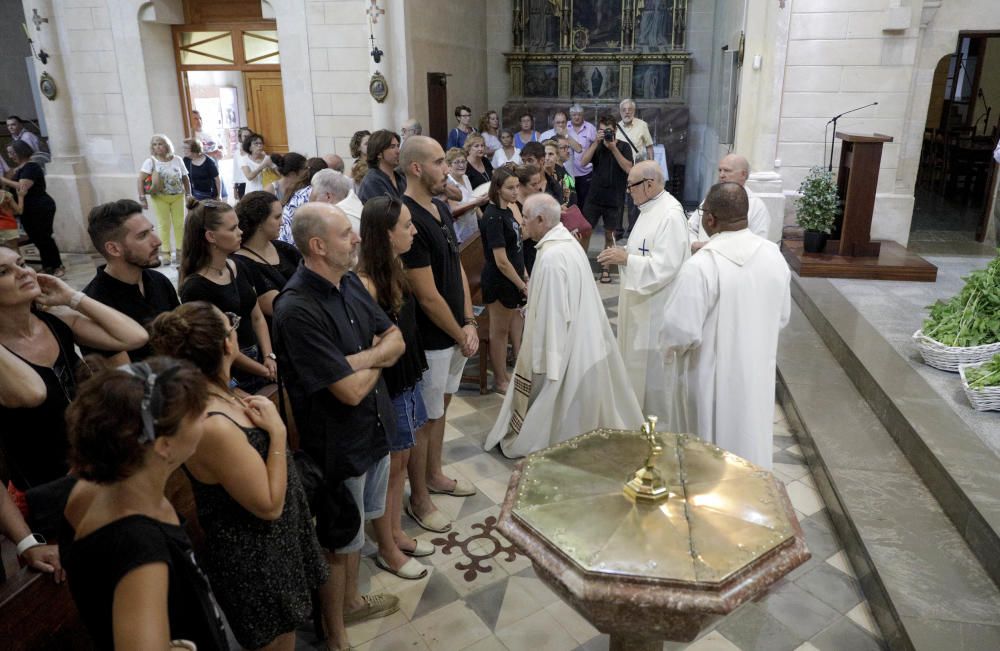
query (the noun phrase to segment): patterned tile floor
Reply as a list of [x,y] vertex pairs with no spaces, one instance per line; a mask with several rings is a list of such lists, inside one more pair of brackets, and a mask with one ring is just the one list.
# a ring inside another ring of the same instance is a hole
[[[351,642],[361,651],[477,651],[568,650],[595,651],[608,648],[608,640],[538,580],[528,559],[514,549],[494,528],[513,464],[496,451],[484,452],[481,446],[500,409],[502,398],[495,394],[481,396],[471,387],[463,387],[450,406],[444,453],[447,474],[470,480],[480,492],[469,498],[435,496],[436,504],[456,522],[449,535],[426,533],[404,515],[404,528],[416,537],[430,541],[437,547],[436,554],[421,560],[431,571],[420,581],[405,581],[374,566],[374,545],[367,543],[360,573],[361,590],[388,591],[400,597],[400,611],[386,618],[350,627]],[[804,460],[796,438],[778,406],[774,426],[774,472],[785,484],[804,531],[813,558],[755,601],[749,602],[690,645],[664,644],[664,649],[699,651],[864,651],[884,648],[880,634]],[[93,275],[93,261],[85,255],[67,255],[68,282],[81,288]],[[599,285],[611,318],[616,316],[618,284]],[[309,628],[301,629],[297,650],[322,649]]]

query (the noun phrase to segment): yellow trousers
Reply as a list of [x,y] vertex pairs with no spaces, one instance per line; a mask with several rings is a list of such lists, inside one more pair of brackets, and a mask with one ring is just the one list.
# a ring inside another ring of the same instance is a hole
[[174,248],[178,253],[178,258],[182,247],[185,211],[183,194],[151,194],[150,198],[157,216],[159,235],[162,241],[161,253],[169,255],[171,251],[171,227],[173,227]]

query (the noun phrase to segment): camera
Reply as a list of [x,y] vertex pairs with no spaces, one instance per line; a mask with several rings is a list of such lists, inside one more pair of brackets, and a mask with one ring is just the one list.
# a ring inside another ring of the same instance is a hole
[[604,133],[603,138],[604,140],[609,142],[614,140],[614,130],[610,128],[606,128],[603,133]]

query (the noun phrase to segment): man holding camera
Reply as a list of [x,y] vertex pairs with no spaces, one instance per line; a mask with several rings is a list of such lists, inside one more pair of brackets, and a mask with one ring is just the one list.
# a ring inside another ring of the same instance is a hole
[[[621,222],[627,176],[633,165],[632,148],[628,143],[616,141],[617,119],[610,115],[603,115],[598,122],[598,138],[582,153],[580,162],[583,166],[593,162],[593,173],[590,189],[583,207],[583,214],[592,226],[603,220],[605,243],[605,248],[614,247],[614,234]],[[599,281],[603,283],[611,283],[610,269],[604,267]],[[585,250],[589,247],[589,236],[583,243]]]

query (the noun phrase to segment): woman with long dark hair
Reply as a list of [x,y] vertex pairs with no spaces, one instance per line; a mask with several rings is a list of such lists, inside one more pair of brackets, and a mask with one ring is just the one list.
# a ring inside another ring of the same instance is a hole
[[62,537],[62,557],[75,603],[96,645],[100,649],[151,649],[184,648],[170,642],[183,639],[195,644],[199,651],[225,651],[229,646],[206,579],[196,562],[190,541],[165,493],[168,477],[192,455],[201,440],[205,417],[206,381],[190,364],[164,358],[152,358],[146,361],[101,371],[84,383],[66,414],[71,443],[71,461],[80,479],[70,491],[63,515],[69,528]]
[[264,190],[269,191],[281,201],[283,206],[289,203],[295,193],[307,185],[309,181],[309,171],[306,157],[295,152],[284,154],[272,154],[270,157],[281,177],[269,188],[265,187]]
[[282,221],[282,207],[276,196],[268,192],[257,191],[246,194],[235,207],[243,237],[240,249],[235,252],[234,257],[241,265],[252,282],[257,294],[258,305],[270,325],[274,299],[297,268],[303,257],[293,245],[277,240]]
[[15,166],[12,170],[12,178],[0,177],[0,183],[17,193],[23,202],[21,221],[26,233],[38,249],[42,262],[43,272],[58,277],[64,276],[65,272],[58,247],[53,238],[54,221],[56,205],[52,197],[47,194],[45,177],[43,167],[31,160],[34,150],[25,142],[16,139],[7,146],[7,154]]
[[248,393],[254,393],[268,383],[276,380],[277,364],[272,350],[268,326],[257,302],[257,295],[247,275],[239,272],[236,263],[228,258],[242,245],[242,234],[234,208],[220,201],[208,200],[192,203],[185,227],[183,255],[179,277],[179,295],[182,302],[205,301],[214,305],[224,312],[232,312],[240,317],[237,330],[240,352],[234,362],[233,377],[240,388]]
[[495,390],[500,394],[506,393],[509,381],[506,350],[509,336],[516,355],[520,348],[521,332],[513,326],[518,309],[526,303],[527,287],[521,229],[522,220],[517,202],[520,183],[516,175],[504,168],[495,172],[483,218],[479,223],[485,258],[481,279],[483,298],[489,312],[490,340],[490,359],[493,367]]
[[419,339],[416,321],[416,301],[411,291],[400,256],[409,250],[416,232],[409,210],[397,199],[387,196],[370,198],[363,209],[361,221],[361,239],[358,274],[366,288],[401,331],[407,348],[394,366],[384,369],[383,373],[397,416],[396,437],[390,441],[390,472],[386,498],[386,514],[373,522],[379,546],[377,561],[380,567],[403,578],[416,579],[427,574],[421,564],[405,556],[427,556],[434,552],[433,546],[407,536],[401,528],[401,512],[405,474],[409,473],[412,495],[430,502],[430,494],[427,487],[425,462],[418,462],[419,455],[410,456],[410,448],[421,444],[417,433],[428,419],[418,386],[423,372],[427,367],[425,355]]
[[307,620],[311,610],[310,591],[325,582],[330,572],[316,536],[306,498],[297,470],[286,449],[286,429],[272,401],[258,396],[239,398],[229,389],[232,363],[239,353],[235,314],[225,314],[207,302],[195,301],[158,316],[151,326],[151,344],[158,353],[193,363],[207,379],[207,413],[202,441],[184,466],[192,485],[200,521],[206,537],[202,559],[215,593],[238,642],[246,649],[292,650],[295,644],[295,629]]

